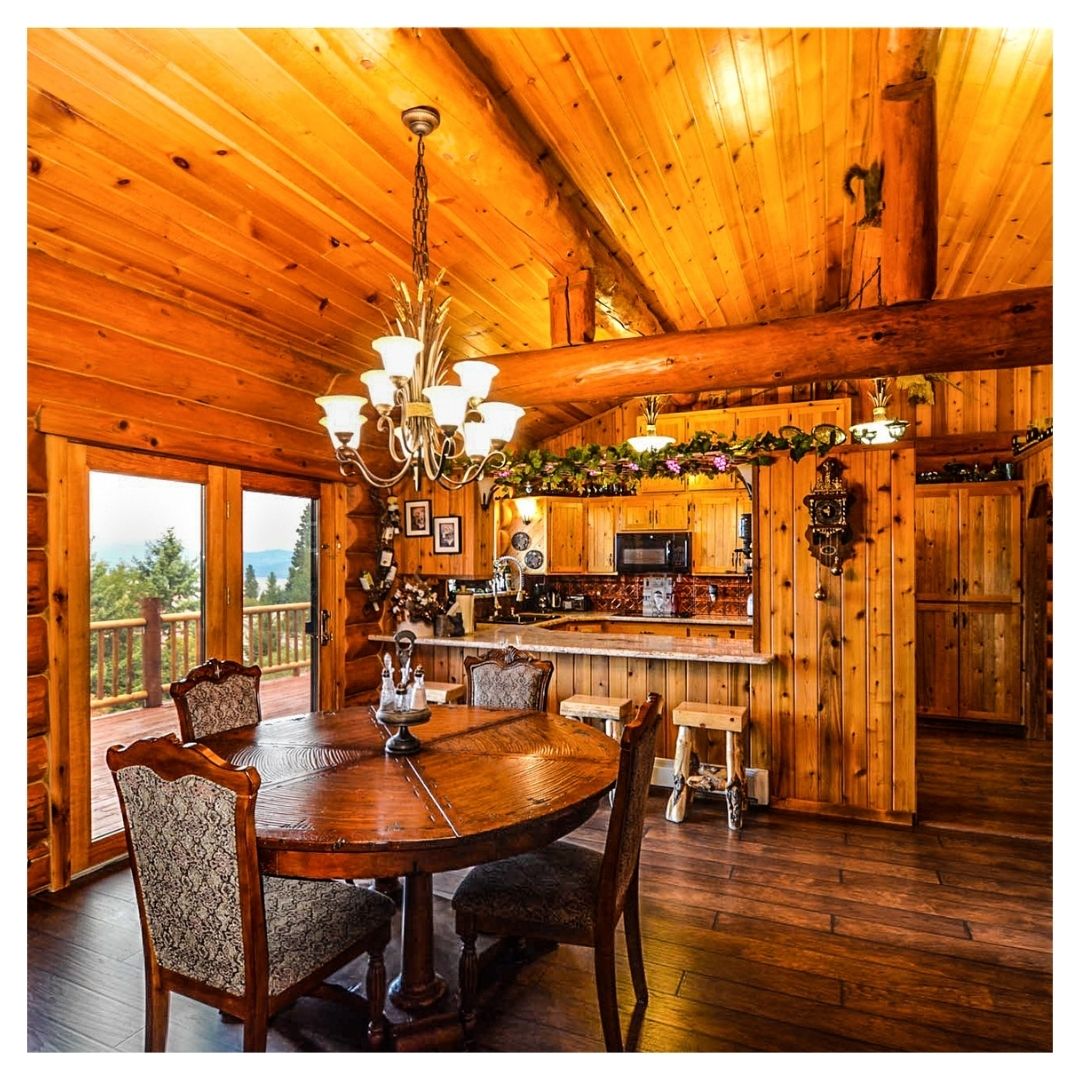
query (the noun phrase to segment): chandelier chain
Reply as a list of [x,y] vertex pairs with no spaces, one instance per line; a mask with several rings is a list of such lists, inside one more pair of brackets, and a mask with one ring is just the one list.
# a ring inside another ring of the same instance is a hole
[[428,182],[424,159],[424,137],[419,135],[417,141],[417,156],[414,177],[413,193],[412,248],[413,271],[417,284],[429,282],[429,258],[427,229],[428,223]]

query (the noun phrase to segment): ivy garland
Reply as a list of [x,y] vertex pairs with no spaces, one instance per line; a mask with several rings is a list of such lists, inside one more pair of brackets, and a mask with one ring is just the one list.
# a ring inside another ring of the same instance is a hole
[[505,466],[491,474],[497,487],[511,494],[546,494],[609,495],[634,493],[643,478],[690,476],[716,477],[731,471],[741,464],[771,465],[779,453],[786,452],[794,462],[814,450],[820,457],[847,438],[842,429],[830,424],[819,424],[808,433],[794,426],[781,427],[779,436],[767,431],[749,438],[724,437],[715,432],[697,432],[688,442],[672,444],[659,451],[636,452],[627,442],[603,447],[595,443],[569,448],[564,456],[540,449],[512,452]]

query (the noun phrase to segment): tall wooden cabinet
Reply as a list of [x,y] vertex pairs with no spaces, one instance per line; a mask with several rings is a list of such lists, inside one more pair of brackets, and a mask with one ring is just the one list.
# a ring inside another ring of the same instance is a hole
[[916,602],[917,710],[920,715],[971,719],[1005,723],[1021,723],[1021,485],[1005,482],[926,486],[916,490]]

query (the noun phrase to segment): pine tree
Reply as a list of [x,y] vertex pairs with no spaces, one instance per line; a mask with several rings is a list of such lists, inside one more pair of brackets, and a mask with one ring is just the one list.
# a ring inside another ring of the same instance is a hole
[[270,571],[266,581],[266,585],[258,601],[264,605],[272,605],[282,603],[284,594],[274,571]]
[[289,602],[305,602],[310,600],[311,595],[312,505],[309,500],[305,505],[298,527],[287,579],[282,598]]
[[245,569],[244,586],[244,597],[246,601],[256,602],[259,598],[259,584],[252,564],[248,564]]
[[156,541],[147,541],[145,557],[134,559],[134,569],[143,580],[143,596],[156,596],[160,598],[163,612],[173,612],[197,605],[200,588],[200,575],[195,561],[185,558],[183,545],[176,536],[173,528],[169,527]]

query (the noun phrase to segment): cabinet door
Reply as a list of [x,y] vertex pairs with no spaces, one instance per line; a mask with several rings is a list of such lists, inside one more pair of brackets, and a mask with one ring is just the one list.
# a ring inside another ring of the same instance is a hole
[[916,558],[916,599],[940,602],[958,599],[960,583],[959,562],[959,492],[955,489],[938,489],[925,486],[916,490],[915,510]]
[[831,424],[841,428],[846,434],[850,427],[851,399],[835,399],[819,402],[815,401],[798,403],[791,403],[789,423],[809,433],[815,425],[825,423]]
[[694,574],[718,574],[734,572],[733,553],[738,541],[737,534],[739,508],[741,504],[737,493],[730,491],[695,494],[693,505],[693,540],[692,555]]
[[1006,723],[1020,723],[1021,655],[1020,608],[1018,604],[979,604],[959,604],[959,715],[966,718]]
[[1003,490],[995,485],[974,485],[969,489],[958,491],[960,512],[959,601],[1019,602],[1021,573],[1020,552],[1020,497],[1018,488],[1010,487]]
[[767,432],[778,434],[780,427],[787,425],[790,419],[790,405],[759,406],[737,409],[736,434],[741,439]]
[[619,515],[619,530],[624,531],[647,531],[653,529],[653,501],[650,497],[634,496],[620,500]]
[[959,693],[958,665],[959,661],[959,611],[956,603],[919,603],[916,607],[916,706],[918,715],[953,717],[958,715]]
[[689,500],[685,492],[672,497],[658,497],[653,500],[653,510],[652,515],[653,527],[659,530],[670,531],[686,531],[689,527]]
[[593,499],[586,502],[588,534],[586,549],[587,555],[587,572],[594,574],[611,574],[615,573],[614,562],[614,540],[617,506],[614,500],[599,500]]
[[549,501],[547,513],[548,559],[548,570],[552,573],[568,573],[583,572],[585,567],[584,538],[584,506],[582,500],[557,498]]

